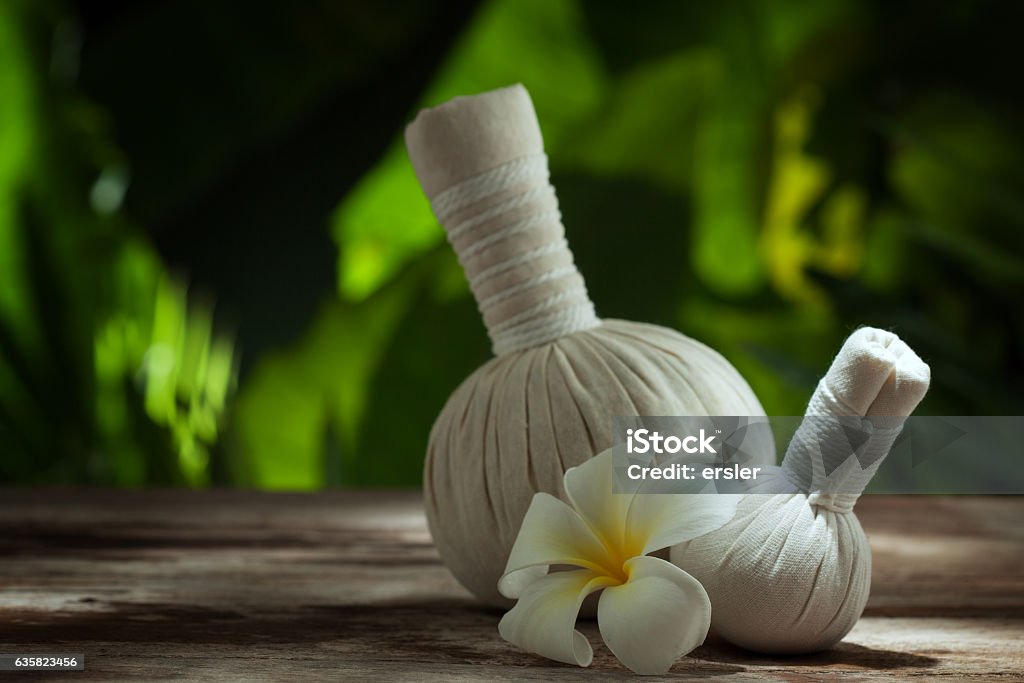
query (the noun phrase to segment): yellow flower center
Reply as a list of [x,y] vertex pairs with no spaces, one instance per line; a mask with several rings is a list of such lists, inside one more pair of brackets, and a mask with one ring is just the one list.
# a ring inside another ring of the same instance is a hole
[[616,585],[626,584],[630,578],[630,572],[626,565],[629,560],[642,554],[642,546],[635,543],[630,544],[610,543],[605,538],[604,543],[607,554],[600,564],[601,569],[606,576],[616,581]]

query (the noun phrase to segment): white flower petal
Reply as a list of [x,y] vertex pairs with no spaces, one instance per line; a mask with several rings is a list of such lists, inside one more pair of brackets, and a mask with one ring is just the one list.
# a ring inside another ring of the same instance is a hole
[[564,485],[566,493],[573,507],[591,527],[597,535],[612,547],[621,547],[624,540],[626,516],[632,497],[631,493],[613,493],[613,483],[614,449],[607,449],[581,465],[567,470],[564,476]]
[[499,593],[509,598],[518,598],[525,588],[546,574],[546,566],[557,564],[572,565],[602,572],[601,563],[606,560],[608,552],[586,523],[575,511],[563,502],[548,494],[538,492],[532,500],[508,559],[504,574],[498,582]]
[[598,622],[603,639],[609,648],[622,663],[636,673],[659,674],[668,671],[677,660],[701,644],[707,635],[711,618],[711,606],[706,591],[696,579],[669,562],[651,557],[635,557],[625,563],[631,579],[625,584],[606,588],[600,598],[598,609]]
[[499,632],[504,639],[526,650],[554,660],[586,667],[591,663],[593,654],[591,646],[585,637],[574,628],[582,601],[591,593],[615,581],[591,571],[582,569],[549,574],[535,581],[526,588],[517,603],[499,622]]
[[627,547],[632,555],[642,555],[693,539],[720,528],[734,517],[741,496],[737,494],[723,494],[707,493],[699,494],[645,493],[641,490],[633,499],[627,518]]

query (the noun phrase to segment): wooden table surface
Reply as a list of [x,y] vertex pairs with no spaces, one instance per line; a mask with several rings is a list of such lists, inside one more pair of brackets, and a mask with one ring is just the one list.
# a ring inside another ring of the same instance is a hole
[[[628,674],[601,643],[595,623],[581,625],[595,647],[594,663],[588,672],[519,651],[499,638],[496,627],[500,614],[478,608],[442,566],[426,528],[418,494],[405,492],[335,492],[309,495],[238,492],[63,490],[0,490],[0,653],[85,653],[87,671],[70,674],[0,674],[3,678],[97,680],[224,679],[249,681],[370,680],[616,680]],[[830,652],[800,657],[766,657],[742,651],[714,638],[677,664],[666,678],[698,678],[725,681],[905,678],[970,677],[1024,681],[1024,497],[864,497],[857,507],[874,551],[874,587],[866,614],[846,640]]]

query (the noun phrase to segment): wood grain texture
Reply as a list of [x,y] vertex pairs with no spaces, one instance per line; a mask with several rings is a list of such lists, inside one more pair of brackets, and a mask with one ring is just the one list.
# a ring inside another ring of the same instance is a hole
[[[426,528],[419,495],[405,492],[340,492],[304,495],[221,491],[46,490],[0,490],[0,652],[84,652],[87,671],[73,674],[76,680],[191,680],[306,681],[314,677],[341,680],[441,680],[466,681],[620,679],[627,673],[601,644],[595,623],[581,625],[595,647],[595,661],[588,672],[523,653],[497,637],[499,613],[478,608],[441,565]],[[714,638],[675,666],[666,679],[763,680],[800,681],[842,676],[858,680],[955,677],[1018,680],[1024,673],[1024,497],[900,497],[866,496],[857,507],[875,553],[874,587],[866,615],[843,643],[830,652],[800,657],[765,657],[740,650]],[[44,680],[45,674],[21,674],[25,679]]]

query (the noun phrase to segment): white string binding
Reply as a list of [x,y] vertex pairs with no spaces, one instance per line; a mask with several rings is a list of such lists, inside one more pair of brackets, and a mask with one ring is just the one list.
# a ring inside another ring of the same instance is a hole
[[[449,243],[481,233],[458,250],[459,262],[464,265],[485,254],[497,244],[554,222],[561,227],[556,194],[550,183],[546,154],[538,154],[517,159],[453,186],[431,199],[432,209],[440,221],[445,224]],[[572,287],[547,296],[520,313],[491,325],[488,330],[495,354],[501,354],[549,342],[567,334],[595,327],[600,324],[584,285],[574,283]],[[471,289],[476,293],[496,278],[516,268],[550,255],[569,250],[564,236],[491,265],[470,278]],[[578,272],[569,253],[569,263],[514,282],[477,302],[482,314],[519,294]],[[510,211],[538,203],[537,211],[498,229],[484,229]],[[518,185],[526,186],[522,191],[476,213],[462,215],[487,199]],[[556,208],[539,208],[551,206],[545,199],[554,199]]]
[[545,196],[554,197],[554,188],[549,184],[544,184],[514,196],[480,214],[450,225],[446,225],[447,234],[449,242],[453,242],[469,231],[507,212]]
[[496,277],[514,268],[534,260],[568,249],[568,242],[563,238],[553,242],[545,244],[518,255],[497,263],[478,273],[469,280],[470,287],[475,291],[481,286]]
[[530,328],[501,335],[495,340],[493,346],[495,354],[501,354],[544,343],[581,330],[590,329],[600,324],[593,307],[590,301],[566,310],[557,312],[538,321],[531,321]]
[[542,212],[516,222],[504,227],[473,243],[459,252],[459,262],[465,264],[471,258],[481,253],[491,246],[508,238],[525,232],[552,219],[561,220],[561,213],[555,209]]
[[546,183],[549,178],[547,155],[543,154],[531,155],[513,160],[484,173],[464,181],[440,193],[431,200],[431,206],[436,216],[443,224],[455,213],[461,209],[496,193],[514,184],[530,182],[531,184],[537,182]]
[[516,328],[531,321],[539,314],[577,295],[587,293],[583,284],[558,292],[538,302],[529,308],[516,315],[511,317],[492,327],[491,331],[497,334]]
[[575,265],[570,265],[550,270],[500,291],[479,302],[479,308],[482,313],[494,306],[503,302],[515,295],[532,287],[577,272]]

